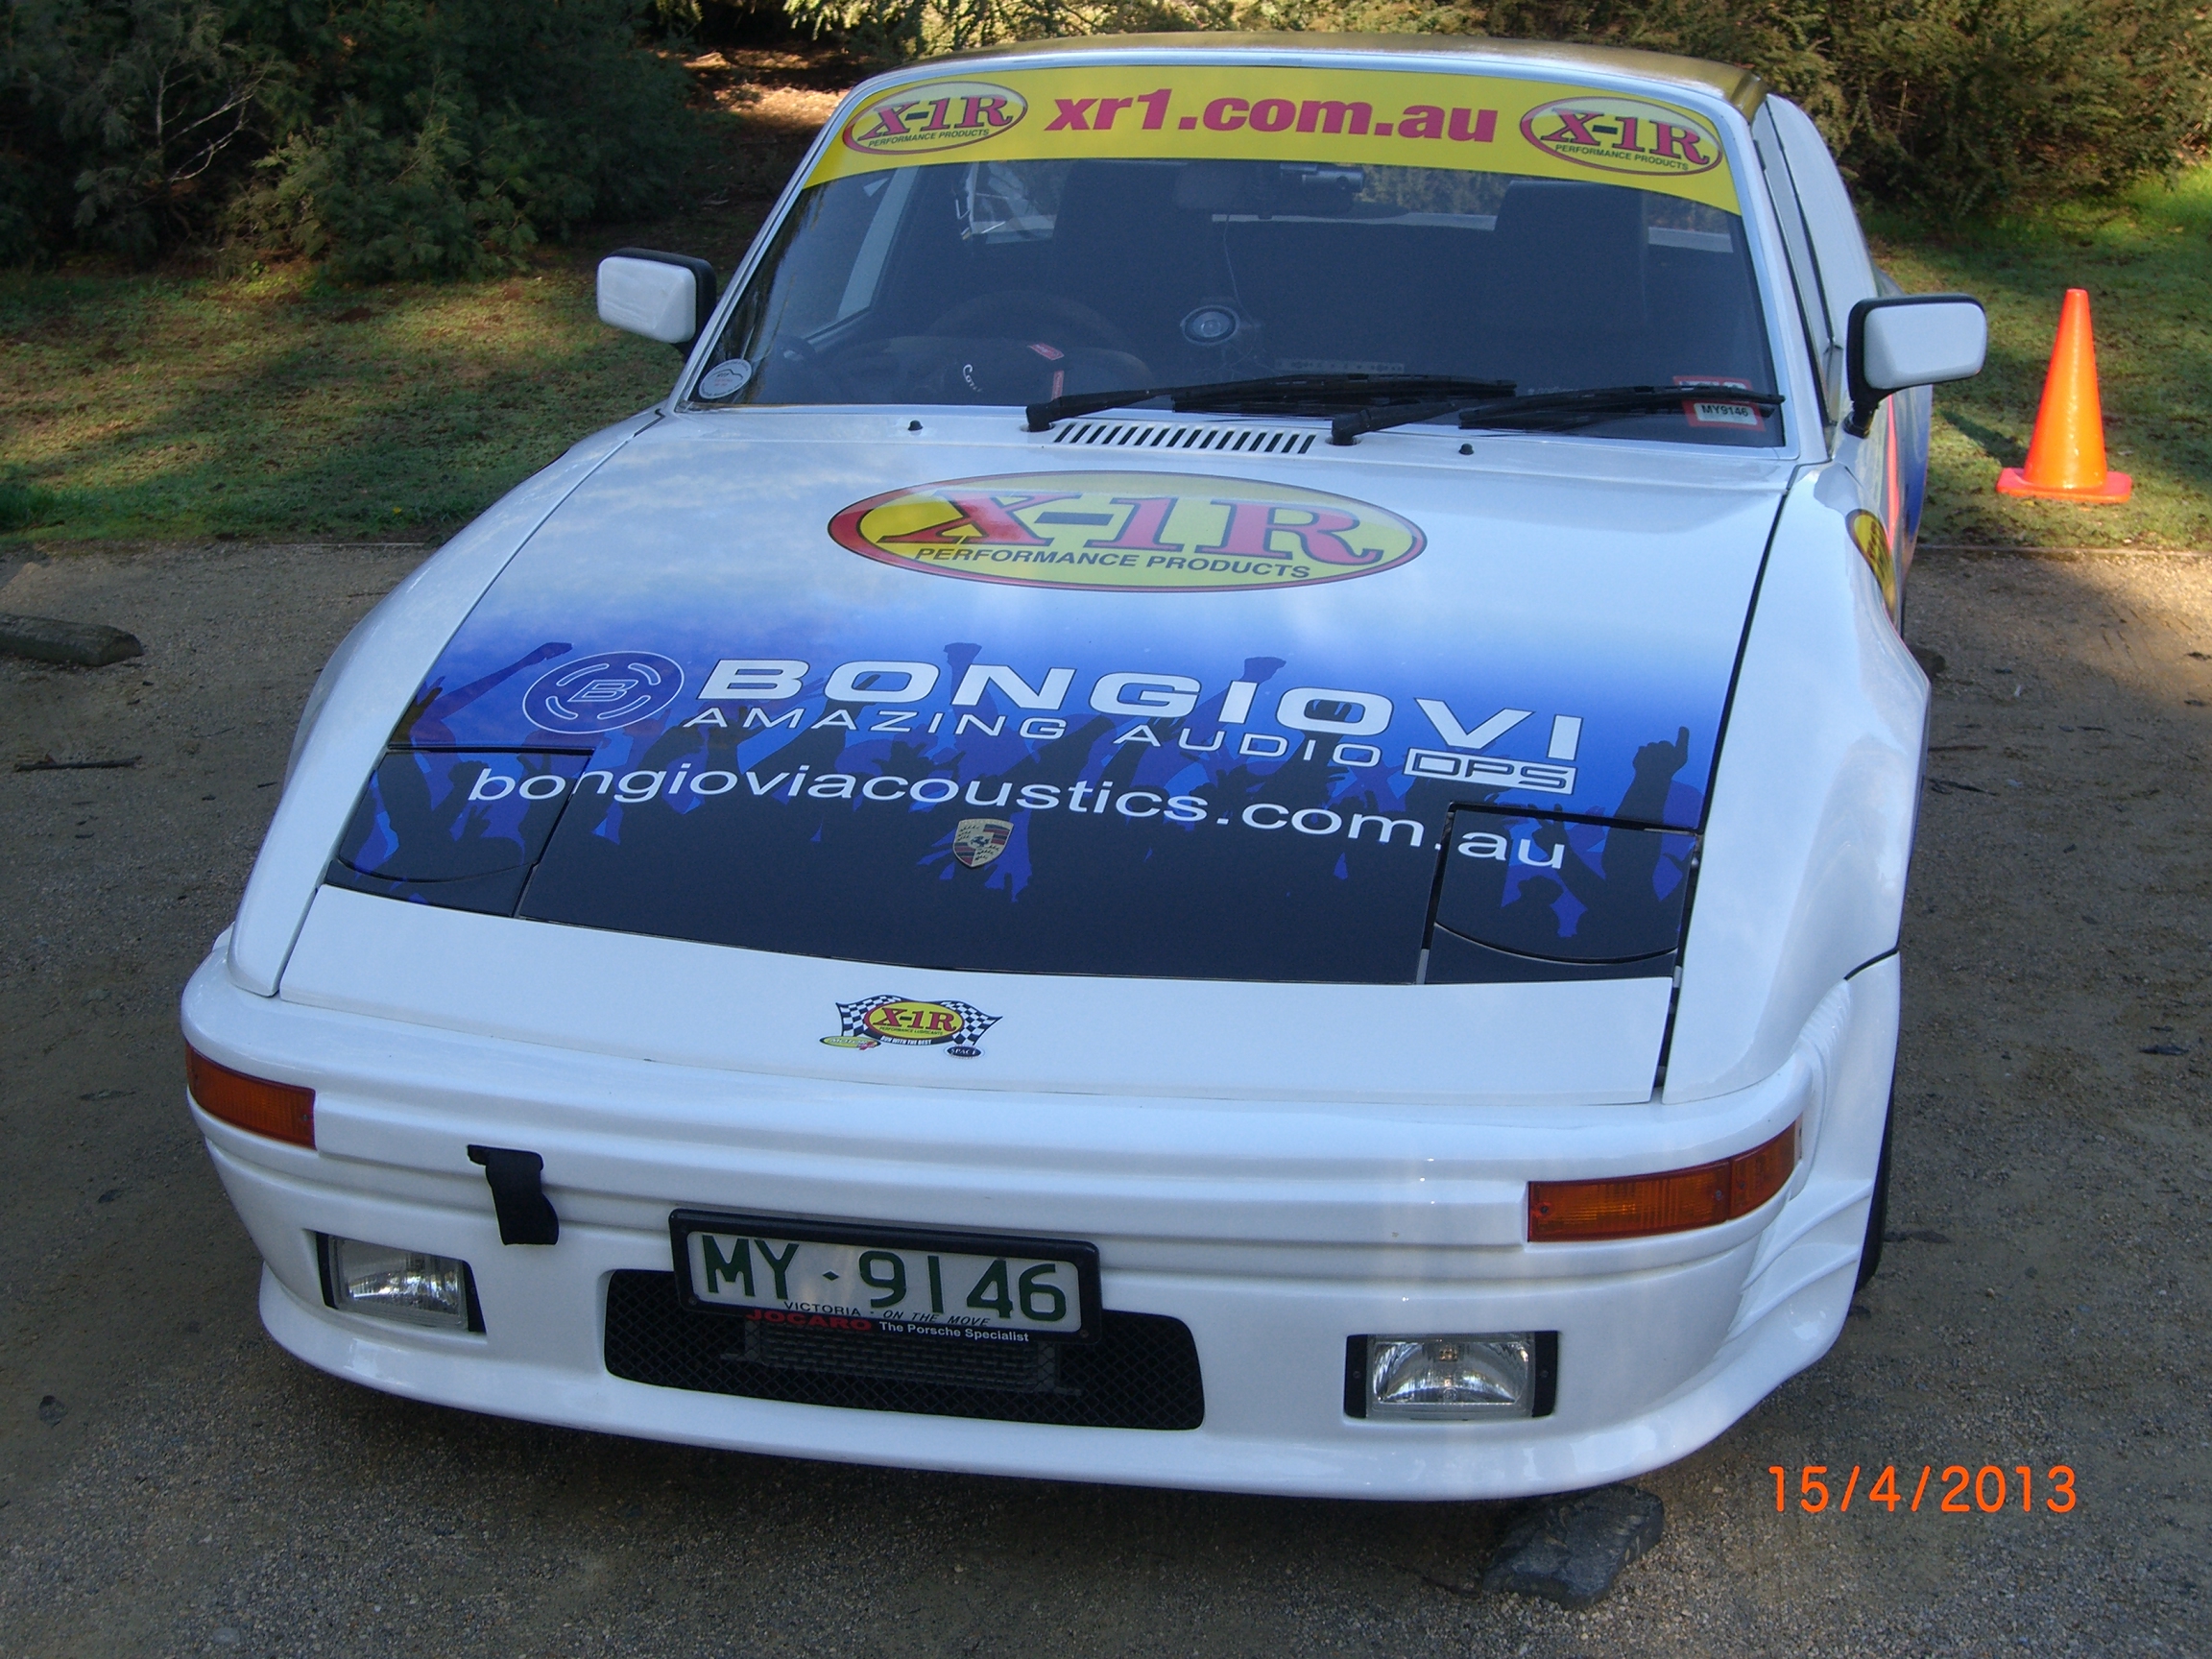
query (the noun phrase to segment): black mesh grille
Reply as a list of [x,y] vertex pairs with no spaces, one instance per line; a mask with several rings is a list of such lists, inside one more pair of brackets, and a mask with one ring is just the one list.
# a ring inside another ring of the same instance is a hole
[[1188,1328],[1173,1318],[1107,1310],[1096,1344],[991,1344],[875,1334],[780,1330],[729,1314],[686,1310],[678,1302],[674,1273],[625,1270],[611,1276],[604,1351],[607,1369],[616,1377],[661,1386],[805,1404],[934,1415],[1104,1428],[1194,1431],[1203,1422],[1203,1392],[1195,1349]]

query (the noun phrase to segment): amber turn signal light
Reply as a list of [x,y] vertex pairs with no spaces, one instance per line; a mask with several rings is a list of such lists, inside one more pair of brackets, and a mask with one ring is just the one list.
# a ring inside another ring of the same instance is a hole
[[1798,1123],[1794,1123],[1769,1142],[1729,1159],[1679,1170],[1618,1179],[1530,1183],[1527,1191],[1527,1237],[1530,1241],[1598,1240],[1659,1235],[1716,1225],[1756,1210],[1785,1187],[1798,1160]]
[[252,1077],[209,1059],[186,1045],[187,1089],[197,1104],[211,1116],[232,1125],[256,1134],[312,1148],[315,1144],[313,1090]]

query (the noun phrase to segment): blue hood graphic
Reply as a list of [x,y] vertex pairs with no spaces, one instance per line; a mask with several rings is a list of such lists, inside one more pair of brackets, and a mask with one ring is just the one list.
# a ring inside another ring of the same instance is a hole
[[[1147,459],[1140,495],[1100,468],[1031,489],[1000,451],[913,445],[886,479],[883,445],[733,442],[674,421],[622,450],[545,523],[459,629],[399,724],[331,866],[332,882],[400,899],[606,928],[920,968],[1363,983],[1671,973],[1734,660],[1779,489],[1529,478],[1327,460]],[[1087,590],[960,576],[957,567],[993,568],[988,548],[923,569],[840,546],[831,522],[891,488],[925,496],[930,476],[987,487],[963,512],[913,513],[1007,542],[1157,546],[1156,564],[1218,534],[1249,563],[1288,565],[1328,527],[1366,516],[1414,527],[1422,556],[1306,587],[1290,574],[1255,588]]]

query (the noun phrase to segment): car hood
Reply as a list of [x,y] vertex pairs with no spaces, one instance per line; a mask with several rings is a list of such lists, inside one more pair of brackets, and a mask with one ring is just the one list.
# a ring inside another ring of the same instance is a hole
[[[1772,466],[1515,439],[1466,461],[1424,439],[1417,461],[1395,460],[1389,439],[1334,451],[1305,429],[1159,420],[1020,434],[1009,418],[950,415],[918,433],[902,417],[757,412],[669,419],[620,449],[547,518],[460,625],[396,730],[328,870],[330,884],[436,906],[783,953],[954,972],[1358,983],[1646,975],[1670,972],[1738,648],[1783,482]],[[889,999],[845,1015],[856,1045],[898,1036],[973,1045],[968,1012]]]

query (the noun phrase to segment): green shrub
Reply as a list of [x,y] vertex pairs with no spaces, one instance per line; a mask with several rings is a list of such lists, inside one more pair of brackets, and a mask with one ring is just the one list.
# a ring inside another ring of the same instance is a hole
[[641,42],[643,0],[9,0],[0,12],[0,259],[91,246],[144,259],[163,248],[238,228],[265,244],[323,258],[342,277],[464,275],[500,262],[586,220],[650,216],[666,206],[698,140],[684,70]]
[[190,236],[217,218],[251,147],[258,95],[278,67],[270,52],[234,36],[231,14],[215,0],[12,0],[0,24],[0,257],[17,257],[72,241],[143,258],[164,244]]
[[1753,67],[1815,115],[1866,198],[1933,214],[1974,213],[2108,193],[2212,145],[2212,15],[2203,0],[0,0],[0,264],[92,248],[137,258],[229,233],[325,261],[344,278],[478,273],[587,221],[650,217],[670,203],[697,139],[684,70],[642,34],[774,13],[890,61],[1009,39],[1147,30],[1242,28],[1449,33],[1614,43],[1687,53]]
[[2212,30],[2205,12],[2175,0],[1856,0],[1829,49],[1843,109],[1826,123],[1863,188],[1878,200],[1942,211],[1967,211],[2118,191],[2136,179],[2169,170],[2212,129]]
[[1234,0],[784,0],[784,12],[793,21],[819,34],[837,34],[858,52],[881,60],[898,60],[1017,40],[1074,36],[1238,27]]
[[2212,128],[2212,21],[2185,0],[1498,0],[1458,12],[1489,34],[1599,41],[1681,52],[1751,67],[1814,115],[1864,196],[1942,214],[1971,213],[2118,190],[2135,179],[2171,169]]
[[638,46],[634,0],[344,0],[306,44],[322,58],[308,111],[263,161],[242,210],[247,224],[352,278],[468,275],[512,259],[541,236],[560,237],[587,219],[648,217],[665,207],[679,183],[696,136],[681,66]]

